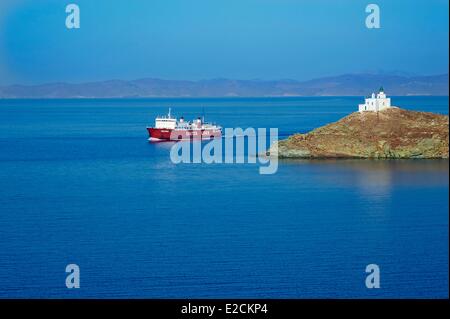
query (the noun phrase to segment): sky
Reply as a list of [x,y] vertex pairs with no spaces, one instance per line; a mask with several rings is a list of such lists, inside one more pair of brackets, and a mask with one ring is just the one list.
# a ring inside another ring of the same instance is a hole
[[[217,78],[246,79],[293,79],[300,80],[349,73],[402,71],[406,73],[424,75],[448,73],[449,43],[448,0],[209,0],[0,0],[0,85],[19,84],[35,84],[53,82],[84,82],[117,79],[129,80],[147,77],[180,80],[193,80]],[[365,7],[374,2],[380,7],[381,28],[369,30],[365,24],[366,16]],[[80,7],[80,29],[67,29],[65,23],[67,15],[65,8],[72,2]]]

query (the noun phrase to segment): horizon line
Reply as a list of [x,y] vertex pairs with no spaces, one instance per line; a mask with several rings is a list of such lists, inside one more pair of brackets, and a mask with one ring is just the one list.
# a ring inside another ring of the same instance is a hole
[[[365,95],[293,95],[289,96],[275,95],[271,96],[266,96],[147,96],[139,96],[135,97],[131,96],[127,97],[69,97],[65,98],[55,97],[36,97],[4,98],[0,97],[0,101],[15,100],[85,100],[153,100],[176,99],[246,99],[265,99],[272,98],[276,99],[303,98],[334,98],[338,97],[347,98],[356,97],[354,98],[359,98]],[[413,94],[406,95],[390,95],[390,97],[449,97],[449,95]]]
[[73,85],[92,84],[97,83],[118,81],[119,82],[131,82],[145,80],[157,80],[171,82],[191,82],[196,83],[206,81],[222,80],[250,82],[252,81],[257,82],[271,82],[290,81],[300,83],[322,79],[346,76],[356,76],[360,75],[371,76],[386,76],[406,78],[426,77],[449,76],[449,72],[444,73],[426,74],[406,74],[397,74],[402,72],[392,71],[394,72],[366,72],[344,73],[311,78],[305,80],[301,80],[289,78],[265,79],[258,78],[248,79],[244,79],[221,77],[204,78],[195,80],[193,79],[171,79],[159,77],[141,77],[127,80],[125,79],[115,78],[100,80],[88,80],[76,82],[66,81],[61,81],[45,82],[30,84],[23,84],[17,83],[0,85],[0,88],[11,87],[15,86],[32,87],[47,85],[54,85],[58,84]]

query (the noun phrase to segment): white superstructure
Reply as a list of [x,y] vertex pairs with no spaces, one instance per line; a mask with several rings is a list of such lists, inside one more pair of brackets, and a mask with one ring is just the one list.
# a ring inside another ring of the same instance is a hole
[[211,123],[204,122],[204,117],[203,119],[199,117],[192,121],[185,121],[183,117],[179,119],[171,115],[171,108],[169,108],[169,113],[165,116],[160,116],[156,117],[154,129],[175,130],[221,130],[221,127]]
[[369,111],[376,112],[386,109],[391,107],[391,99],[386,97],[386,95],[384,92],[382,86],[377,94],[373,93],[372,93],[371,97],[366,98],[365,100],[365,104],[359,104],[359,112]]
[[177,119],[172,117],[171,114],[171,110],[169,107],[169,111],[167,116],[159,117],[158,116],[155,120],[155,128],[160,129],[175,129],[177,125]]

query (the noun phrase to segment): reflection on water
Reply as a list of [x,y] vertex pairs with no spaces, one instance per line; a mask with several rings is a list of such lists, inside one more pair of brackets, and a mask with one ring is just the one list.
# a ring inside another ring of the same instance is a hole
[[424,160],[412,159],[381,160],[351,159],[320,159],[315,160],[307,159],[298,160],[290,159],[282,159],[279,164],[317,167],[330,174],[317,174],[317,183],[334,183],[343,187],[357,187],[362,195],[371,197],[375,200],[389,195],[394,184],[397,186],[405,186],[410,188],[428,186],[428,187],[449,185],[449,159]]

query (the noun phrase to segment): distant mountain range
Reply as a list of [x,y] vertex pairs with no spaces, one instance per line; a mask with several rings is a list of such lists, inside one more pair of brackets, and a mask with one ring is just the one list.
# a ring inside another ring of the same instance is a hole
[[66,83],[54,83],[28,86],[22,85],[0,86],[0,98],[113,98],[168,97],[257,97],[280,96],[365,96],[382,86],[388,95],[449,95],[449,78],[448,74],[428,76],[416,76],[393,74],[348,74],[339,76],[319,78],[307,81],[285,80],[243,80],[217,79],[193,81],[166,80],[150,78],[139,79],[130,81],[116,80],[76,84]]

